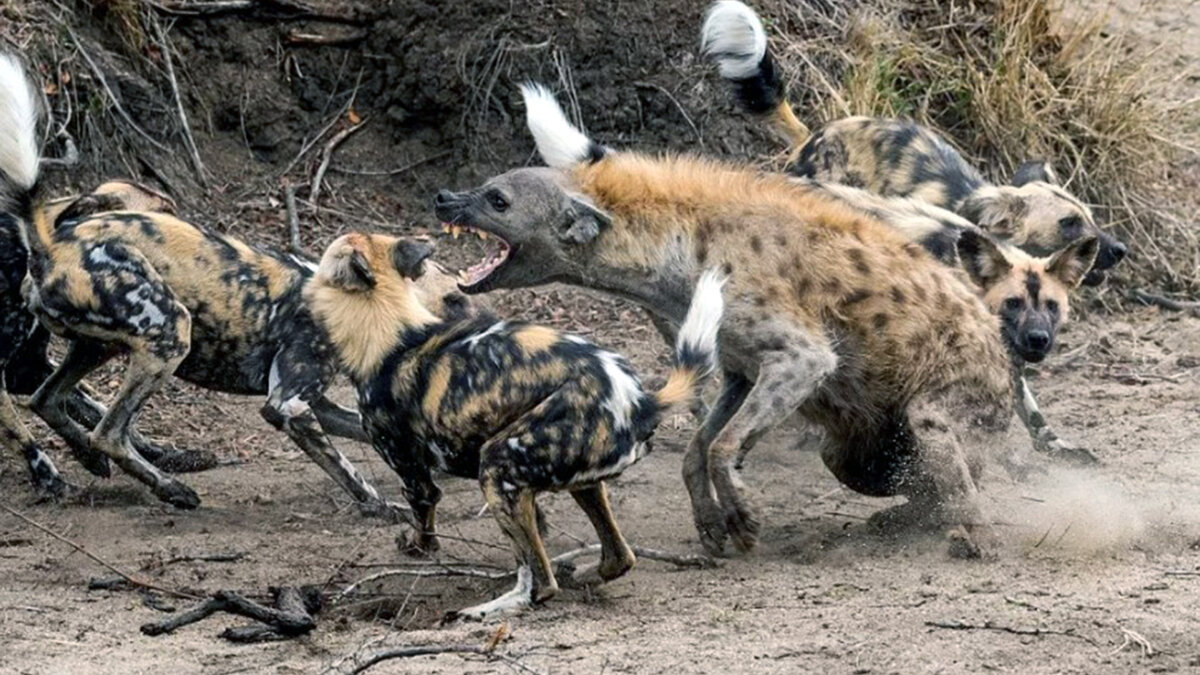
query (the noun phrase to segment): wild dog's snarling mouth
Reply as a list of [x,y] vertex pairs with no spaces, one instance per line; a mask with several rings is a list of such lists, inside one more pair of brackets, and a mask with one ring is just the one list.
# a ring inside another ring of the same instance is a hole
[[478,263],[458,272],[458,280],[463,290],[473,290],[483,285],[486,280],[509,261],[513,248],[508,242],[498,235],[481,229],[465,225],[448,223],[443,222],[442,230],[457,239],[463,233],[472,234],[482,240],[485,250],[483,259]]

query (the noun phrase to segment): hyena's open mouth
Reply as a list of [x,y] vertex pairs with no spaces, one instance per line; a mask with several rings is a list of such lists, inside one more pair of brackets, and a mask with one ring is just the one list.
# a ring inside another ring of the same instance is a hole
[[484,284],[488,278],[508,262],[513,249],[511,245],[500,236],[475,227],[458,224],[442,223],[442,231],[448,233],[457,239],[462,233],[473,234],[483,242],[484,248],[484,255],[482,260],[466,269],[458,271],[458,281],[464,290],[474,290]]

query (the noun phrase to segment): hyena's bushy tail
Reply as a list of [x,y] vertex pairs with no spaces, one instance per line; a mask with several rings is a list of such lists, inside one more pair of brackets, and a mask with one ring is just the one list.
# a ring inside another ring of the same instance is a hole
[[653,395],[660,407],[665,408],[688,403],[697,392],[699,386],[716,368],[718,363],[717,340],[724,309],[724,302],[722,293],[725,277],[716,269],[710,269],[702,275],[693,294],[689,308],[676,340],[673,368],[665,385]]
[[741,107],[755,116],[769,119],[785,137],[793,148],[799,148],[809,139],[810,131],[795,115],[770,51],[763,25],[758,15],[748,6],[738,0],[720,0],[710,8],[701,32],[701,49],[704,55],[717,64],[721,76],[733,85],[735,98]]
[[[36,206],[39,189],[38,109],[37,100],[32,84],[20,62],[14,55],[0,53],[0,205],[28,226],[33,223],[35,214],[43,211]],[[38,246],[40,237],[28,237],[27,245]]]

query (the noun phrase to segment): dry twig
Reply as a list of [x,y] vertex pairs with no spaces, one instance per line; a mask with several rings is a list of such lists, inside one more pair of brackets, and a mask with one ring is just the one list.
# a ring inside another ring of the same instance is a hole
[[68,545],[109,570],[119,576],[132,586],[156,591],[177,597],[189,599],[199,599],[197,596],[184,592],[168,588],[134,577],[75,542],[63,536],[14,509],[6,504],[0,504],[0,508],[28,524],[59,541]]
[[182,100],[171,56],[171,46],[166,37],[165,33],[156,19],[151,22],[158,36],[159,46],[162,53],[165,66],[181,125],[185,143],[189,152],[193,167],[200,185],[206,189],[208,187],[205,168],[200,156],[188,119]]
[[955,620],[938,620],[936,621],[926,621],[925,625],[934,628],[957,630],[985,630],[1008,633],[1018,635],[1038,636],[1045,635],[1058,635],[1082,640],[1094,646],[1100,646],[1097,642],[1089,637],[1072,632],[1043,628],[1023,628],[993,624],[990,620],[980,624],[973,624]]
[[1160,295],[1150,293],[1140,289],[1134,289],[1131,293],[1133,298],[1145,304],[1158,307],[1172,311],[1177,311],[1184,312],[1196,317],[1200,317],[1200,302],[1194,301],[1182,301],[1173,299]]
[[452,150],[445,150],[411,162],[396,169],[377,171],[353,169],[343,167],[331,166],[329,170],[334,172],[352,175],[373,176],[389,176],[396,175],[408,172],[419,166],[435,160],[443,158],[452,154]]
[[289,232],[289,248],[292,253],[299,256],[307,256],[302,244],[300,237],[298,212],[296,205],[296,189],[294,185],[286,184],[284,187],[284,196]]
[[316,208],[323,178],[328,169],[333,154],[337,147],[352,135],[364,127],[368,120],[364,119],[357,124],[346,128],[334,135],[325,145],[322,150],[322,158],[317,170],[314,175],[311,183],[309,199],[315,210]]

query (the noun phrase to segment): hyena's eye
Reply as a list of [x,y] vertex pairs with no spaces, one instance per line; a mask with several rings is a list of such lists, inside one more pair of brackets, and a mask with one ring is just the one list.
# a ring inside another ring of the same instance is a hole
[[1023,298],[1014,296],[1005,299],[1003,305],[1003,309],[1008,312],[1015,312],[1019,311],[1023,308],[1025,303]]
[[1059,303],[1054,300],[1046,300],[1045,305],[1049,312],[1055,315],[1059,314],[1060,308]]
[[1083,219],[1078,215],[1072,215],[1059,219],[1058,225],[1062,234],[1065,239],[1072,240],[1081,236],[1083,231]]
[[510,205],[508,201],[503,194],[496,190],[492,190],[487,193],[485,197],[491,207],[497,211],[502,212],[508,209]]

